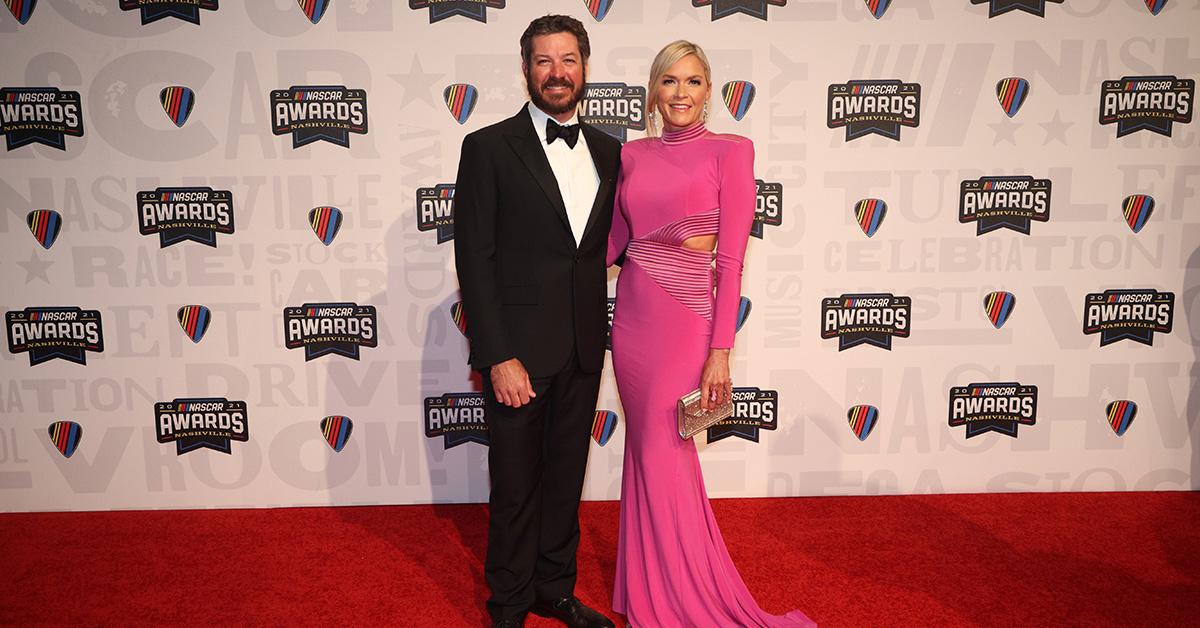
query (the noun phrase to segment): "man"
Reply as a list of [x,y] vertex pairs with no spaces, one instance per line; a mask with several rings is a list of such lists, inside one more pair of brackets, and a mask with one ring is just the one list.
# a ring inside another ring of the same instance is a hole
[[471,343],[470,364],[481,372],[489,422],[491,494],[486,578],[492,593],[487,606],[496,626],[521,626],[527,611],[557,618],[570,626],[612,627],[612,622],[574,597],[579,530],[578,511],[605,349],[607,278],[604,262],[620,155],[620,142],[589,126],[578,124],[576,110],[584,90],[590,45],[582,23],[568,16],[550,15],[533,20],[521,38],[522,67],[531,101],[513,117],[470,134],[463,141],[455,192],[455,259]]

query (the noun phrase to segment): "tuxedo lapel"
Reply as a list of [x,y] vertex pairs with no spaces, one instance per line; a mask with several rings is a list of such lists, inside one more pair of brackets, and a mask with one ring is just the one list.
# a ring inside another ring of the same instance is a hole
[[597,191],[584,232],[580,240],[580,246],[587,239],[600,216],[602,204],[614,186],[616,177],[615,166],[617,161],[616,156],[606,148],[611,142],[603,141],[607,139],[602,132],[587,124],[581,124],[581,131],[587,139],[587,145],[597,172],[599,183]]
[[529,115],[527,109],[523,108],[515,117],[510,119],[511,123],[506,131],[505,136],[511,147],[532,175],[542,189],[550,203],[569,233],[571,229],[569,220],[558,184],[538,137],[534,132],[532,120]]

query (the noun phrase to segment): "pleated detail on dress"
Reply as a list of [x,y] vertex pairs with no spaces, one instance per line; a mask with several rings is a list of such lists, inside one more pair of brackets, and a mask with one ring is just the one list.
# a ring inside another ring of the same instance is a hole
[[661,227],[641,238],[631,240],[626,251],[626,256],[641,266],[661,288],[674,298],[707,321],[711,321],[713,317],[713,252],[686,248],[682,243],[692,237],[716,234],[719,220],[719,207],[709,211],[690,215]]

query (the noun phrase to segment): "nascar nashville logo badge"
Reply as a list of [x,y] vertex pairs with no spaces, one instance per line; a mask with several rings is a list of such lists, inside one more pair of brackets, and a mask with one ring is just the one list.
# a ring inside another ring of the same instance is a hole
[[856,80],[841,84],[831,84],[828,89],[828,108],[827,125],[830,129],[845,127],[847,142],[873,133],[899,142],[902,126],[917,127],[920,123],[921,88],[919,84],[903,82],[899,80]]
[[1171,137],[1174,123],[1190,123],[1192,119],[1191,105],[1194,100],[1195,82],[1191,79],[1181,79],[1174,76],[1127,76],[1117,80],[1107,80],[1102,83],[1099,121],[1101,125],[1116,124],[1116,136],[1119,138],[1137,131],[1145,130]]
[[349,89],[343,86],[293,86],[285,90],[275,90],[271,92],[272,120],[272,130],[275,135],[292,134],[294,149],[319,141],[325,141],[347,149],[350,144],[350,133],[367,134],[368,126],[366,91],[361,89]]
[[782,226],[783,184],[775,182],[768,182],[756,178],[756,209],[751,228],[750,235],[760,239],[764,238],[764,226]]
[[165,18],[172,17],[187,22],[198,25],[200,24],[200,10],[218,11],[218,0],[120,0],[119,8],[124,11],[139,10],[141,15],[141,24],[145,25]]
[[79,92],[63,91],[50,87],[38,88],[0,88],[0,134],[4,134],[8,151],[35,143],[41,144],[66,151],[66,136],[81,137],[84,133]]
[[778,392],[773,390],[764,390],[754,387],[735,388],[731,391],[734,411],[732,416],[707,429],[707,443],[713,443],[732,436],[758,443],[760,430],[776,430],[778,426]]
[[1036,422],[1038,390],[1036,386],[1013,383],[973,383],[966,386],[952,387],[950,391],[949,427],[966,426],[966,438],[970,438],[992,431],[1016,438],[1019,425],[1033,426]]
[[961,181],[960,189],[959,223],[976,222],[978,236],[1003,228],[1006,228],[1026,235],[1030,234],[1032,221],[1047,222],[1050,216],[1051,181],[1047,179],[1038,179],[1028,176],[989,176],[974,180]]
[[376,347],[378,342],[376,310],[374,306],[351,303],[315,303],[284,308],[285,345],[287,349],[305,348],[305,362],[331,353],[355,360],[359,360],[359,346]]
[[1162,292],[1152,289],[1135,289],[1131,290],[1108,290],[1102,293],[1086,294],[1083,333],[1088,335],[1100,333],[1100,347],[1122,340],[1128,340],[1152,346],[1155,332],[1170,333],[1172,329],[1175,298],[1174,292]]
[[482,393],[473,392],[469,393],[447,393],[437,397],[424,398],[425,432],[427,438],[443,437],[443,445],[446,450],[468,442],[488,445],[487,417],[484,399]]
[[11,354],[28,353],[31,367],[55,358],[86,366],[86,352],[103,352],[104,346],[100,312],[96,310],[84,310],[78,307],[28,307],[23,310],[6,311],[6,322],[9,350]]
[[164,248],[186,241],[192,241],[212,247],[216,246],[217,234],[234,234],[234,218],[232,192],[223,190],[214,190],[208,187],[167,187],[138,193],[137,201],[138,207],[139,232],[143,235],[159,234],[160,248]]
[[890,351],[893,337],[907,338],[910,334],[911,298],[906,296],[896,296],[889,293],[872,294],[844,294],[839,297],[822,299],[822,339],[838,339],[838,350],[842,351],[861,345],[871,345]]
[[417,188],[416,195],[418,230],[422,232],[431,231],[436,231],[436,243],[441,244],[454,239],[454,200],[455,184],[438,184],[433,187]]
[[646,127],[645,114],[646,88],[642,86],[632,86],[621,83],[587,83],[584,89],[584,96],[580,104],[579,121],[593,126],[624,143],[627,139],[628,130],[644,131]]
[[248,426],[247,407],[245,401],[233,401],[223,398],[178,398],[169,402],[155,403],[155,424],[158,442],[163,444],[175,442],[177,455],[205,448],[227,454],[232,454],[231,441],[248,442]]

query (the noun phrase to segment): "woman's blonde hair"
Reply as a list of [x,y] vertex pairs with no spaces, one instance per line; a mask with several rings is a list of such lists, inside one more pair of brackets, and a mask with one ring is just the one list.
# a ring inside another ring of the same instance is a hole
[[700,62],[704,69],[705,78],[710,87],[712,85],[710,64],[702,48],[697,44],[684,40],[677,40],[667,45],[659,51],[651,65],[650,74],[647,90],[647,135],[653,137],[660,135],[661,129],[657,114],[657,98],[658,84],[667,70],[677,62],[689,55],[694,55]]

